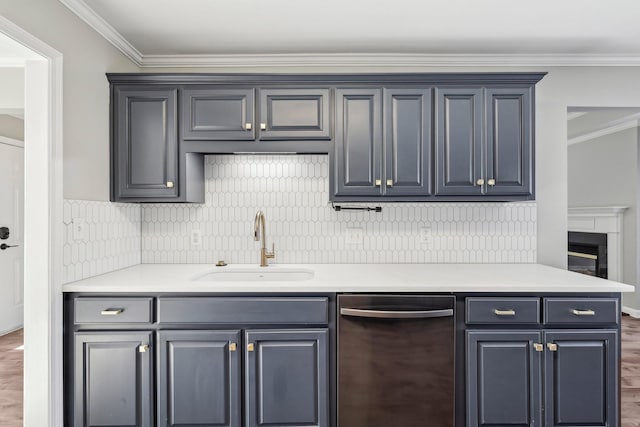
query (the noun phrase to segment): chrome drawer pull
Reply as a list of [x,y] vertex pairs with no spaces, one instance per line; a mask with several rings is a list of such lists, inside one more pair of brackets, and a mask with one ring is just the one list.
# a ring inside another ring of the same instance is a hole
[[494,309],[494,313],[499,316],[515,316],[516,314],[515,310],[511,309],[505,310]]
[[580,310],[574,309],[570,311],[577,316],[593,316],[595,315],[595,311],[588,309],[590,310]]
[[111,316],[120,315],[124,310],[123,308],[119,308],[115,309],[116,308],[112,308],[104,310],[101,311],[101,315],[106,316]]

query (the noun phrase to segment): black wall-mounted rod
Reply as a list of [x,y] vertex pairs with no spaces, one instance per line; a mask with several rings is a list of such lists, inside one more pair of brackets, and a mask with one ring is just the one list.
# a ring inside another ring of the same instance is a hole
[[374,207],[366,206],[346,206],[336,205],[332,202],[332,207],[336,212],[349,210],[356,211],[367,211],[382,212],[382,207],[380,206],[372,206]]

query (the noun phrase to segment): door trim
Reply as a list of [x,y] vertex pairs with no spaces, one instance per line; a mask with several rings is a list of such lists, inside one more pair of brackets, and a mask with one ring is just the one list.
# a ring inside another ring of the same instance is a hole
[[24,148],[24,141],[2,136],[0,136],[0,144],[3,144],[12,146],[20,148]]

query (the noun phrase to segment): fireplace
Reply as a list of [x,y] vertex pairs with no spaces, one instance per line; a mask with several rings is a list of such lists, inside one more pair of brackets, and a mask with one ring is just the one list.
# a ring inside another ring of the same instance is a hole
[[577,232],[568,232],[568,270],[602,278],[608,278],[607,234],[603,233]]

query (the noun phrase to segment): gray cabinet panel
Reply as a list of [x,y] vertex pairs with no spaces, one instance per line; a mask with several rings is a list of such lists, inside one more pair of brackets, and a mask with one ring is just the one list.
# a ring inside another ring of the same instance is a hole
[[546,427],[574,426],[596,426],[609,427],[618,426],[618,396],[619,355],[618,332],[614,330],[571,330],[561,331],[545,332],[545,342],[558,345],[556,351],[547,351],[545,365]]
[[178,152],[176,128],[177,118],[177,88],[160,88],[152,86],[144,87],[116,88],[114,92],[116,107],[113,124],[115,140],[113,146],[113,199],[128,198],[174,198],[178,196]]
[[[487,152],[487,184],[486,191],[488,195],[533,195],[533,157],[532,116],[531,105],[532,87],[524,88],[486,88]],[[491,179],[495,181],[493,185]]]
[[122,427],[149,427],[153,426],[152,411],[152,390],[153,366],[151,351],[139,352],[140,344],[151,344],[151,332],[87,332],[75,334],[74,427],[95,427],[99,426]]
[[384,94],[385,146],[385,168],[384,179],[382,183],[385,196],[429,196],[431,192],[431,153],[433,148],[432,121],[432,89],[427,87],[422,89],[385,89]]
[[330,98],[328,89],[288,88],[290,89],[261,89],[259,93],[259,140],[293,139],[304,140],[312,139],[327,140],[331,139],[330,118]]
[[335,167],[335,196],[351,195],[362,196],[381,195],[381,186],[376,184],[376,180],[381,180],[381,154],[382,134],[381,89],[337,89],[336,94],[336,126],[335,147],[336,153],[334,157]]
[[163,427],[178,427],[212,426],[241,427],[240,390],[240,331],[159,331],[159,366],[158,415],[159,425]]
[[482,135],[483,127],[482,104],[483,92],[481,88],[436,88],[437,110],[436,177],[436,195],[482,195],[483,187],[477,184],[477,180],[484,177]]
[[246,330],[246,342],[248,346],[253,345],[253,351],[246,351],[246,419],[248,427],[267,426],[275,427],[294,426],[312,426],[329,427],[328,404],[329,393],[328,380],[328,330],[324,329],[311,330]]
[[231,89],[209,88],[195,88],[193,89],[183,89],[182,94],[182,137],[186,140],[255,140],[254,111],[254,89],[247,89],[237,88]]
[[468,331],[467,336],[467,422],[469,427],[506,425],[517,426],[535,426],[540,424],[542,419],[541,406],[541,393],[540,380],[542,361],[541,353],[534,351],[533,343],[541,343],[541,333],[536,331]]

